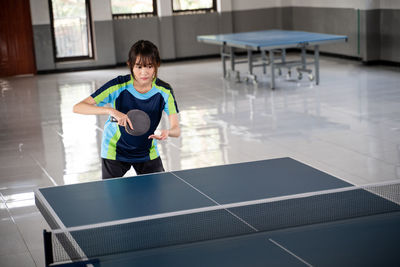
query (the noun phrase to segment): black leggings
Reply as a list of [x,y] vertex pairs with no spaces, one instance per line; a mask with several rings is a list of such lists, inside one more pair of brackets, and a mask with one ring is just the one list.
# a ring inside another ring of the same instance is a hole
[[151,160],[145,162],[133,163],[107,159],[102,158],[102,179],[121,177],[125,175],[125,174],[132,166],[135,170],[138,175],[159,172],[165,172],[160,156],[155,159]]

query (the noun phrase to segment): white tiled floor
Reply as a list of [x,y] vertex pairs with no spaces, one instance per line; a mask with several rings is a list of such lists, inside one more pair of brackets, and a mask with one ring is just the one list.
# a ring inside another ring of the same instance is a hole
[[[173,86],[180,110],[182,136],[178,139],[171,139],[159,144],[166,170],[175,170],[289,156],[348,181],[358,184],[400,179],[400,68],[373,66],[363,66],[358,62],[341,59],[321,57],[321,84],[317,87],[306,79],[298,81],[293,78],[285,81],[285,74],[277,79],[277,89],[273,91],[268,88],[267,78],[262,77],[259,85],[228,82],[221,79],[222,67],[218,59],[163,64],[158,75]],[[72,105],[87,96],[102,84],[116,76],[127,73],[126,68],[9,78],[0,79],[0,261],[0,266],[44,266],[41,231],[48,226],[34,205],[34,188],[95,180],[100,178],[100,146],[102,130],[106,117],[77,115],[72,113]],[[244,65],[238,69],[245,73]],[[261,70],[256,70],[256,74],[261,75]]]

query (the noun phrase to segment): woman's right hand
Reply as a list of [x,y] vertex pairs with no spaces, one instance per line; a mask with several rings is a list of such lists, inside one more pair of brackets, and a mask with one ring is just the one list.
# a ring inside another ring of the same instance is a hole
[[73,112],[80,114],[103,115],[107,114],[113,117],[117,120],[118,125],[120,125],[124,127],[128,124],[129,125],[131,129],[133,129],[132,124],[127,115],[111,107],[104,107],[96,106],[96,102],[93,97],[90,96],[85,99],[81,101],[73,106]]
[[129,125],[132,130],[133,128],[132,123],[129,119],[129,117],[125,114],[117,110],[113,109],[110,111],[110,115],[116,119],[117,120],[117,124],[121,126],[126,127],[127,123]]

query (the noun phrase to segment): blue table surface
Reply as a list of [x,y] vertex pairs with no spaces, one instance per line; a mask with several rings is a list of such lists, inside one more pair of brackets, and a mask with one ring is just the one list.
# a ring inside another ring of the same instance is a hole
[[[65,227],[69,227],[110,221],[174,211],[212,206],[223,204],[347,187],[351,184],[290,158],[276,159],[154,174],[39,189],[39,193],[36,197],[38,206],[45,200]],[[303,266],[307,264],[317,266],[400,266],[400,258],[398,241],[400,237],[400,212],[389,213],[329,223],[310,225],[246,235],[140,251],[119,255],[102,257],[94,266],[163,266]]]
[[188,183],[195,187],[220,204],[224,204],[268,198],[344,187],[352,185],[335,177],[289,158],[276,159],[219,166],[146,175],[136,177],[115,179],[38,189],[66,227],[92,224],[182,210],[192,209],[216,205],[214,202],[187,184]]
[[[260,233],[230,238],[220,239],[162,248],[141,251],[119,255],[114,255],[103,258],[98,262],[93,266],[132,266],[178,266],[276,266],[387,266],[400,266],[400,257],[398,241],[400,237],[400,213],[394,213],[389,215],[383,215],[354,219],[335,223],[307,226],[284,230]],[[289,253],[278,245],[282,246],[296,256]]]
[[342,40],[346,40],[348,36],[340,35],[326,34],[309,32],[299,31],[271,30],[265,30],[263,31],[259,31],[236,33],[225,34],[209,35],[203,35],[196,37],[199,41],[223,44],[224,43],[234,45],[238,45],[256,47],[285,46],[283,45],[295,45],[301,43],[315,43],[329,41]]

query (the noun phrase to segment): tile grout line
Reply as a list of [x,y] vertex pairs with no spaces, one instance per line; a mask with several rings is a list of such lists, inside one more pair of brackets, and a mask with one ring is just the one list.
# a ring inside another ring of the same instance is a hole
[[29,254],[32,260],[35,265],[36,266],[37,266],[36,261],[35,261],[33,256],[24,237],[23,236],[21,231],[18,225],[14,219],[14,218],[11,213],[3,196],[4,195],[0,193],[1,197],[2,198],[8,214],[12,221],[15,225],[20,236],[25,246],[26,250]]
[[45,174],[53,184],[55,186],[59,185],[55,182],[55,181],[47,171],[40,163],[39,161],[30,154],[29,155],[35,162],[39,167]]

